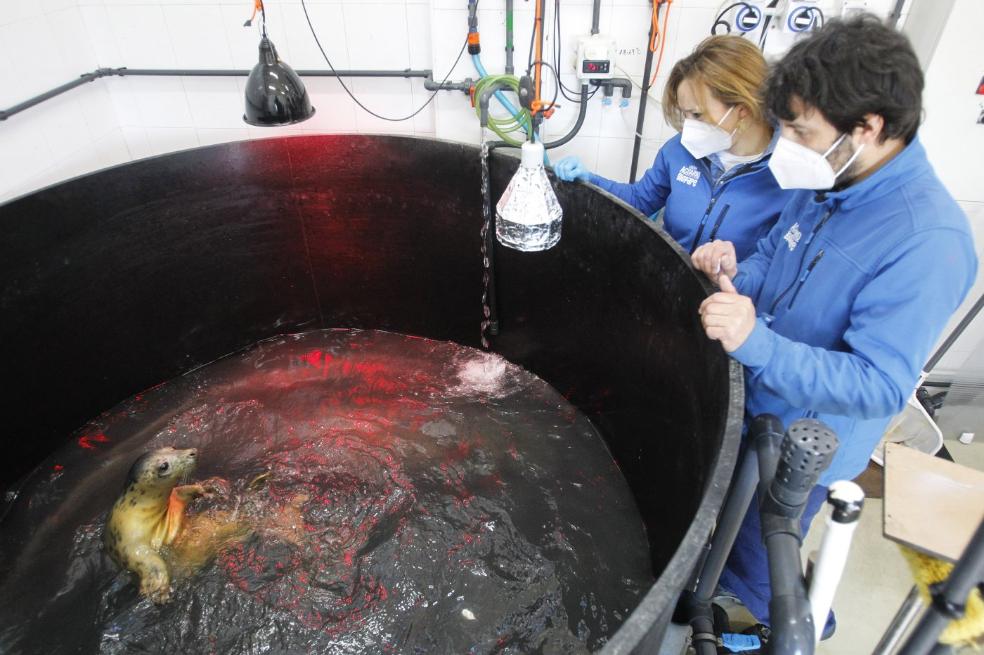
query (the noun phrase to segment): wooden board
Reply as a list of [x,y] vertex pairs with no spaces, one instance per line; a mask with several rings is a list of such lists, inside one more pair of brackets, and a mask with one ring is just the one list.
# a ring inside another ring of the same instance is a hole
[[900,444],[891,443],[886,445],[884,512],[884,533],[886,537],[931,555],[953,561],[961,556],[970,539],[984,517],[984,472],[979,471],[932,456]]

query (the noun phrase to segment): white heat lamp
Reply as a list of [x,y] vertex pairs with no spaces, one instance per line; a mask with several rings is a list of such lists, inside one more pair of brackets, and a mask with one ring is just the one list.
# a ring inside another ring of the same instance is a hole
[[522,146],[521,164],[496,205],[496,236],[501,245],[520,251],[531,252],[547,250],[557,244],[561,237],[562,220],[563,212],[544,167],[544,145],[538,142],[525,142]]

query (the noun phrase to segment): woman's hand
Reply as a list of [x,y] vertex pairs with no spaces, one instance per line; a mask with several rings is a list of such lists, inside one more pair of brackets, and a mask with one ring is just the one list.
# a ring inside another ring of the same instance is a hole
[[568,156],[558,161],[553,167],[555,175],[562,181],[571,182],[577,180],[588,180],[590,173],[584,166],[576,156]]
[[717,284],[719,275],[725,275],[732,280],[737,274],[737,266],[736,255],[733,243],[729,241],[714,241],[702,245],[695,250],[691,257],[694,268],[701,271]]

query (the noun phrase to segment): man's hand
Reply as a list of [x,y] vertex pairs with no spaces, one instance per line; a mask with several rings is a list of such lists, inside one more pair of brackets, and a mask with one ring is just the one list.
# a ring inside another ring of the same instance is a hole
[[733,279],[737,273],[737,264],[736,255],[733,243],[729,241],[716,241],[699,246],[692,255],[692,263],[694,267],[707,275],[712,281],[716,281],[721,274],[726,275],[729,279]]
[[746,340],[753,330],[756,320],[756,313],[751,299],[738,293],[728,276],[722,273],[718,278],[718,284],[722,290],[705,299],[699,309],[702,323],[708,338],[720,341],[725,351],[731,353],[738,349]]

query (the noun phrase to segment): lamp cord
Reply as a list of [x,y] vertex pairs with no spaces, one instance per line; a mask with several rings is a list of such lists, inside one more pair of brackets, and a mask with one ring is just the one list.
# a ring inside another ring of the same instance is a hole
[[[381,115],[373,111],[360,102],[340,77],[335,78],[353,101],[363,110],[373,116],[382,120],[393,122],[400,122],[408,120],[416,116],[431,103],[448,80],[459,62],[467,46],[467,36],[455,61],[450,68],[445,78],[441,81],[440,85],[421,106],[412,113],[404,117],[394,118]],[[324,50],[319,40],[308,13],[305,0],[301,0],[302,9],[315,41],[330,69],[335,72],[334,67]]]

